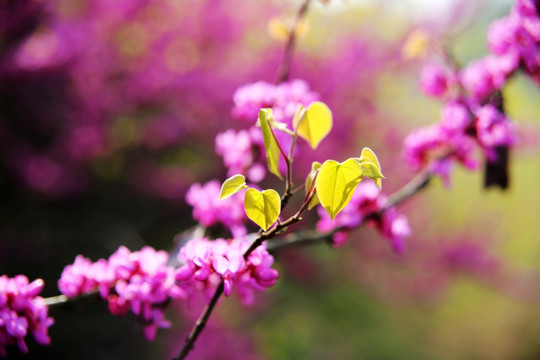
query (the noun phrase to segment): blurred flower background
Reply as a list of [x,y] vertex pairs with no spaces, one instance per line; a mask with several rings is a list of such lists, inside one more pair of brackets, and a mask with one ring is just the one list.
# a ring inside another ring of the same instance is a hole
[[[228,177],[221,155],[216,154],[216,136],[230,129],[245,129],[246,122],[235,120],[233,96],[237,88],[260,81],[274,82],[285,44],[284,24],[293,19],[301,1],[48,0],[3,0],[0,9],[0,273],[45,279],[44,297],[59,294],[56,283],[64,267],[80,254],[95,260],[107,257],[122,245],[136,251],[146,245],[165,250],[175,249],[174,236],[195,225],[191,207],[184,199],[190,185]],[[516,145],[510,156],[511,187],[506,191],[482,189],[482,173],[456,169],[449,189],[438,180],[398,209],[407,215],[412,234],[405,239],[405,252],[399,256],[371,227],[352,232],[346,248],[334,249],[324,245],[283,250],[275,254],[280,277],[276,286],[259,295],[253,306],[245,307],[235,298],[223,301],[192,355],[194,359],[531,359],[540,358],[540,249],[539,234],[540,189],[536,184],[540,151],[540,88],[529,79],[521,75],[513,78],[503,90],[506,113],[518,125]],[[290,79],[300,79],[334,111],[334,129],[315,152],[300,143],[293,176],[301,184],[313,161],[357,156],[365,145],[377,151],[385,176],[383,191],[389,195],[415,175],[402,160],[403,141],[410,131],[439,121],[442,102],[425,97],[420,90],[420,68],[443,54],[427,50],[420,58],[408,59],[402,50],[408,35],[420,28],[431,43],[444,43],[462,65],[487,54],[487,28],[492,21],[508,14],[512,1],[421,1],[417,0],[357,1],[314,1],[299,29]],[[52,346],[43,347],[29,341],[30,355],[36,358],[118,359],[123,358],[167,358],[178,351],[202,304],[177,303],[168,310],[174,328],[159,331],[155,341],[146,343],[133,318],[111,317],[104,303],[88,302],[50,311],[56,322],[49,330]],[[261,184],[281,190],[283,185],[269,175]],[[304,221],[313,228],[318,218],[314,210]]]

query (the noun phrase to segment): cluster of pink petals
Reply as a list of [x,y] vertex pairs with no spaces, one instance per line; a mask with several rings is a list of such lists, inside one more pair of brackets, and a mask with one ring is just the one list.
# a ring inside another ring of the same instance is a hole
[[262,81],[245,85],[237,89],[233,96],[234,106],[232,110],[232,114],[235,119],[253,124],[257,119],[260,108],[272,108],[274,119],[281,122],[290,123],[295,112],[298,104],[307,105],[314,101],[318,100],[319,96],[316,92],[311,91],[308,84],[302,80],[297,79],[278,84],[274,84]]
[[238,131],[231,129],[217,135],[215,141],[215,150],[217,154],[223,157],[225,167],[228,169],[228,176],[232,176],[236,174],[245,174],[247,178],[254,182],[260,182],[264,177],[266,173],[265,167],[259,161],[260,156],[263,145],[261,130],[254,126],[248,129],[243,129]]
[[146,338],[150,340],[154,339],[158,328],[169,327],[170,323],[164,319],[163,311],[171,298],[186,298],[187,294],[175,281],[175,270],[172,266],[168,266],[169,254],[164,251],[159,251],[147,246],[138,251],[132,252],[122,245],[108,260],[102,259],[94,262],[80,255],[76,257],[75,262],[65,267],[58,284],[60,291],[69,298],[98,290],[102,297],[108,301],[109,309],[113,315],[125,315],[129,309],[141,320]]
[[519,67],[528,74],[540,85],[540,2],[537,0],[517,0],[509,15],[494,22],[490,27],[488,35],[489,48],[494,55],[501,58],[508,58],[507,62],[515,68]]
[[40,278],[30,283],[27,277],[23,275],[18,275],[12,279],[3,274],[0,278],[0,356],[7,356],[6,347],[10,345],[17,345],[22,352],[27,353],[28,349],[24,339],[30,331],[38,344],[46,345],[50,344],[50,339],[48,333],[48,329],[55,321],[48,316],[48,308],[43,298],[38,296],[44,287],[44,282]]
[[474,102],[467,103],[458,101],[446,103],[441,112],[441,121],[433,125],[416,130],[407,136],[404,143],[403,156],[407,164],[414,170],[418,170],[426,166],[430,166],[430,170],[438,174],[449,184],[449,177],[453,162],[457,162],[471,170],[477,169],[479,164],[474,155],[475,149],[479,148],[490,161],[496,161],[495,148],[499,146],[512,146],[515,141],[515,125],[503,114],[490,104],[481,106]]
[[205,227],[209,227],[218,223],[222,224],[229,229],[234,237],[244,236],[247,232],[243,222],[246,218],[243,201],[242,197],[234,196],[221,200],[219,198],[221,185],[217,180],[213,180],[203,185],[196,183],[191,186],[186,195],[185,199],[187,203],[193,206],[193,218]]
[[[311,90],[305,81],[296,79],[276,85],[262,81],[245,85],[237,89],[233,96],[234,106],[232,110],[232,115],[235,119],[250,125],[248,129],[242,129],[238,131],[231,129],[217,135],[215,143],[216,153],[224,158],[224,164],[228,170],[228,175],[243,174],[252,182],[258,183],[264,178],[266,171],[264,156],[263,140],[260,128],[255,126],[260,108],[271,108],[274,120],[282,123],[291,129],[293,116],[299,104],[306,106],[319,99],[319,95]],[[282,147],[287,148],[290,140],[279,131],[275,133]]]
[[349,236],[350,231],[365,222],[369,225],[373,226],[378,229],[381,234],[390,241],[393,248],[396,252],[400,253],[404,250],[403,238],[409,236],[411,232],[406,215],[401,214],[394,208],[387,209],[379,215],[379,213],[384,207],[387,201],[386,197],[374,183],[370,181],[363,181],[358,186],[353,195],[349,204],[337,215],[333,221],[324,209],[320,206],[317,208],[320,219],[317,224],[317,229],[324,232],[336,229],[341,229],[333,236],[333,245],[337,247],[344,245]]
[[279,275],[277,271],[271,267],[274,261],[273,256],[268,253],[265,243],[256,249],[246,259],[242,256],[252,243],[247,238],[238,238],[227,240],[221,239],[211,240],[200,238],[189,241],[181,250],[178,255],[179,260],[183,265],[176,271],[176,278],[184,289],[191,293],[203,291],[211,293],[223,279],[224,283],[224,294],[229,296],[234,288],[240,296],[243,303],[248,304],[253,302],[255,292],[274,285]]

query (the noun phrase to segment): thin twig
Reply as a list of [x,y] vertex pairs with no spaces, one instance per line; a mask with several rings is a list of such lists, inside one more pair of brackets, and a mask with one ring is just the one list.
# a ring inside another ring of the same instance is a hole
[[[344,229],[344,227],[340,227],[327,232],[322,233],[315,230],[302,231],[287,235],[288,236],[273,239],[267,243],[267,249],[271,252],[294,246],[307,245],[324,242],[330,242],[334,234]],[[386,210],[399,204],[408,199],[426,187],[429,183],[433,173],[426,171],[421,173],[391,195],[390,195],[386,204],[379,212],[368,214],[364,218],[368,218],[372,216],[380,216]],[[362,226],[363,222],[357,226]]]
[[299,10],[296,16],[289,34],[285,48],[283,57],[277,72],[277,78],[276,83],[281,83],[287,80],[289,76],[293,55],[296,38],[296,30],[300,22],[305,15],[308,9],[311,0],[305,0]]
[[[211,299],[199,317],[185,341],[180,353],[174,360],[184,360],[194,347],[195,342],[205,327],[207,322],[211,315],[219,299],[224,291],[224,283],[223,279],[214,293]],[[266,240],[272,238],[282,230],[295,223],[301,220],[301,216],[307,209],[315,193],[313,190],[310,195],[298,211],[293,216],[264,232],[260,230],[256,238],[247,250],[243,254],[244,259],[247,259],[250,254]]]

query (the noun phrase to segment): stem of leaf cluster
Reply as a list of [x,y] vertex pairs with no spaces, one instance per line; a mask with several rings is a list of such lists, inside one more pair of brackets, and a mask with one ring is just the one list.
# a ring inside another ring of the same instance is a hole
[[[195,342],[205,327],[208,320],[224,290],[224,282],[222,280],[216,289],[210,301],[201,314],[187,337],[179,354],[174,360],[184,360],[194,347]],[[243,256],[246,260],[253,251],[261,245],[263,241],[274,237],[281,230],[301,220],[301,216],[305,211],[316,192],[311,191],[310,196],[306,198],[300,209],[292,216],[286,220],[277,224],[266,232],[259,231],[257,236],[248,249],[244,252]]]

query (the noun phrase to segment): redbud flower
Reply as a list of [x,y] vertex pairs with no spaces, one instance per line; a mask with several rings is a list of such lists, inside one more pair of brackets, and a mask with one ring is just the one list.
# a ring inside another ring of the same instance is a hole
[[40,278],[30,283],[27,277],[23,275],[19,275],[11,279],[3,274],[0,278],[0,356],[6,356],[6,346],[13,345],[17,345],[22,352],[27,353],[28,349],[24,339],[29,332],[34,336],[34,338],[39,344],[46,345],[50,344],[50,339],[48,333],[48,329],[55,321],[48,316],[48,308],[43,298],[38,296],[44,287],[44,282]]

